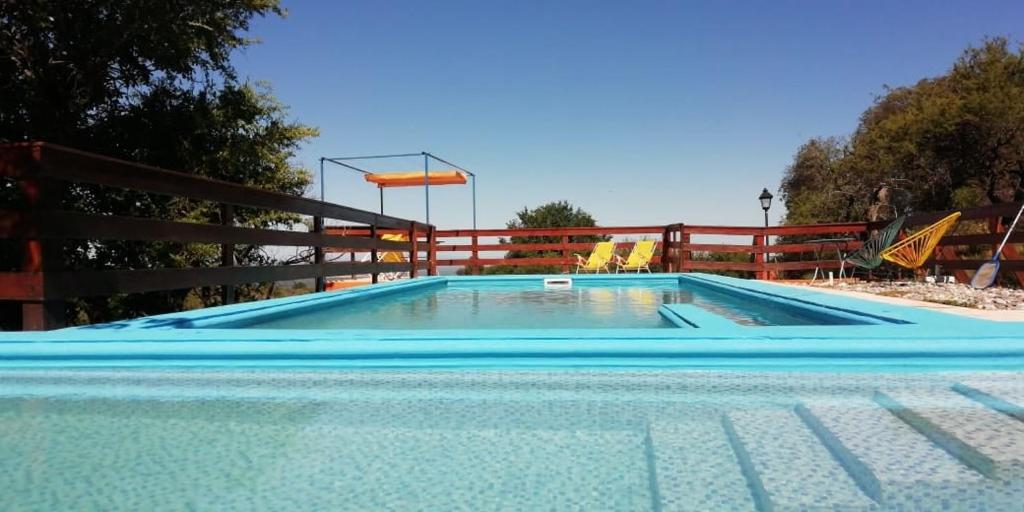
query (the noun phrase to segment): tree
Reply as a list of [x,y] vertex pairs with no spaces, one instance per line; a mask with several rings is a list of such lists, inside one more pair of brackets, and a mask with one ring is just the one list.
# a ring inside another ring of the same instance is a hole
[[969,207],[1024,199],[1024,46],[1012,51],[1006,38],[991,38],[978,47],[968,47],[946,74],[905,87],[888,88],[863,115],[848,143],[834,139],[813,139],[799,149],[780,186],[786,207],[788,223],[875,219],[899,213]]
[[[298,146],[317,131],[287,118],[287,111],[272,95],[268,85],[240,80],[230,60],[231,53],[255,42],[245,35],[254,16],[285,15],[277,0],[221,0],[198,2],[187,0],[85,0],[67,3],[53,0],[0,1],[0,141],[41,140],[116,157],[291,194],[303,194],[312,179],[310,173],[290,162]],[[217,264],[217,247],[207,244],[148,243],[84,241],[65,246],[65,259],[71,268],[141,268],[204,266]],[[219,208],[213,204],[89,186],[75,186],[66,194],[64,207],[91,213],[129,215],[201,222],[219,222]],[[75,301],[68,319],[93,322],[182,309],[186,296],[198,294],[203,304],[214,304],[218,300],[211,290],[178,291]],[[236,223],[250,227],[286,226],[298,221],[297,217],[252,209],[237,209]],[[273,258],[256,246],[239,246],[236,255],[241,264],[265,263]],[[5,201],[16,201],[10,182],[4,186]],[[0,256],[7,267],[15,265],[8,250]],[[238,290],[242,298],[258,289],[256,285]]]
[[[525,207],[517,213],[515,218],[506,223],[508,229],[536,228],[591,227],[597,226],[596,221],[591,214],[563,200],[547,203],[531,209]],[[500,265],[487,268],[484,273],[495,274],[504,274],[515,273],[519,274],[556,273],[560,271],[561,266],[543,265],[515,266]],[[510,240],[502,239],[500,243],[528,244],[561,243],[562,239],[558,236],[514,236]],[[508,259],[551,257],[560,257],[562,253],[556,250],[541,251],[535,250],[512,250],[505,255]],[[589,235],[569,236],[569,243],[593,243],[610,239],[606,237]]]
[[842,189],[841,179],[844,173],[839,169],[847,148],[845,142],[837,138],[813,138],[798,149],[793,162],[786,170],[780,188],[781,198],[787,206],[787,221],[794,223],[815,223],[849,216],[852,196]]

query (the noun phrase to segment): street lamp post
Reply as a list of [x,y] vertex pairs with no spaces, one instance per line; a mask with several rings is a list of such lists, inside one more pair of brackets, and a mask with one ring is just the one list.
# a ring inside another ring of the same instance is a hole
[[762,192],[758,198],[760,202],[762,208],[764,212],[765,225],[766,229],[769,225],[768,216],[768,212],[770,208],[773,195],[765,187]]
[[[764,188],[758,198],[761,206],[764,212],[765,228],[769,228],[768,214],[773,196],[766,188]],[[770,254],[766,252],[762,257],[762,262],[766,265],[770,258]],[[766,246],[769,245],[769,237],[766,231],[763,242]],[[770,279],[769,273],[765,272],[758,278]]]

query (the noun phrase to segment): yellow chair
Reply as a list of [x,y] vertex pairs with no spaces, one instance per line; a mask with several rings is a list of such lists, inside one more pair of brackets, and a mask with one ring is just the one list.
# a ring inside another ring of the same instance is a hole
[[883,259],[899,265],[909,269],[917,269],[924,265],[945,233],[956,223],[962,213],[956,212],[900,241],[895,243],[880,253]]
[[651,272],[649,265],[654,256],[657,244],[657,242],[652,240],[640,240],[635,243],[632,250],[627,258],[616,255],[616,273],[623,271],[630,271],[635,270],[638,274],[641,270],[645,270],[649,273]]
[[[378,261],[382,263],[408,263],[409,261],[405,252],[391,251],[378,253]],[[408,241],[408,236],[404,234],[385,234],[380,237],[383,240],[399,242],[404,242]],[[404,273],[398,272],[385,272],[380,275],[390,281],[396,280],[403,276]]]
[[603,269],[606,273],[610,273],[608,266],[614,256],[615,246],[614,242],[609,241],[596,243],[594,248],[590,253],[589,257],[585,258],[580,254],[573,254],[577,257],[576,273],[587,272],[599,273]]

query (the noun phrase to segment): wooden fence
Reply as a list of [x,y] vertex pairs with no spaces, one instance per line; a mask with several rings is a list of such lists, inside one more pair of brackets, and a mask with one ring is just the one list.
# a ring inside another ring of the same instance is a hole
[[[426,270],[428,275],[436,275],[438,266],[435,252],[437,244],[436,233],[440,231],[430,226],[418,224],[416,228],[407,230],[385,229],[372,230],[364,227],[348,225],[324,226],[324,233],[333,236],[363,238],[380,238],[395,235],[401,236],[400,244],[404,244],[405,250],[377,251],[358,246],[332,246],[323,248],[326,255],[335,261],[347,260],[351,264],[382,260],[387,261],[418,261],[418,265],[409,269],[409,277],[414,278],[419,275],[418,270]],[[353,267],[351,272],[346,273],[352,278],[369,273],[359,271],[359,267]],[[371,273],[370,282],[374,284],[378,283],[379,277],[377,273]],[[387,253],[401,255],[397,258],[387,258]],[[386,243],[390,240],[380,240]]]
[[[481,268],[495,265],[518,266],[558,266],[566,272],[575,267],[577,260],[575,253],[586,255],[593,249],[594,243],[577,241],[589,237],[603,237],[626,236],[636,238],[660,238],[666,230],[665,226],[622,226],[616,227],[588,227],[529,229],[437,230],[437,237],[440,241],[436,248],[438,255],[437,266],[464,266],[469,273],[478,273]],[[518,258],[508,258],[503,255],[485,254],[500,251],[537,251],[544,256]],[[518,243],[513,238],[541,238],[549,241]],[[619,250],[629,250],[632,246],[632,242],[625,242],[618,245]],[[662,256],[658,254],[652,263],[660,264]],[[461,257],[451,253],[464,253]]]
[[[591,237],[612,237],[620,242],[619,251],[628,251],[636,238],[660,240],[654,266],[665,272],[720,271],[743,272],[760,279],[804,275],[812,269],[835,270],[841,265],[834,249],[855,250],[872,230],[884,227],[887,222],[796,225],[765,227],[674,224],[650,226],[520,229],[435,230],[433,226],[380,214],[100,156],[45,143],[0,144],[0,177],[17,183],[22,207],[0,206],[0,240],[16,241],[22,256],[19,270],[0,272],[0,301],[21,302],[22,327],[30,330],[63,326],[64,298],[220,286],[225,304],[234,301],[234,286],[247,283],[313,278],[321,291],[328,276],[369,275],[374,283],[381,272],[401,272],[416,277],[422,269],[432,276],[439,267],[460,267],[473,274],[488,266],[553,266],[568,273],[577,262],[573,253],[587,253],[593,246]],[[221,266],[200,268],[72,269],[64,267],[63,247],[71,239],[219,244]],[[97,186],[220,204],[219,222],[205,224],[62,210],[62,196],[72,187]],[[940,265],[963,281],[990,256],[1004,234],[1006,220],[1013,217],[1020,204],[1007,203],[964,210],[957,228],[943,238],[927,266]],[[313,247],[312,263],[298,265],[236,266],[235,245]],[[235,207],[287,212],[313,218],[311,232],[248,228],[234,225]],[[1024,243],[1024,233],[1013,233],[1003,255],[1003,275],[1024,284],[1024,264],[1016,244]],[[911,232],[946,215],[946,211],[909,216],[903,227]],[[531,251],[541,256],[509,259],[508,251]],[[380,252],[403,254],[396,262],[379,261]],[[325,218],[354,224],[342,227],[325,226]],[[845,237],[848,241],[825,244],[812,239]],[[402,233],[406,240],[383,240],[381,234]],[[327,255],[341,253],[340,261],[330,261]]]
[[[22,329],[44,329],[64,325],[64,298],[97,296],[214,286],[221,286],[225,303],[234,302],[234,286],[247,283],[315,278],[317,290],[323,290],[325,277],[355,273],[407,272],[415,276],[418,269],[432,269],[428,262],[418,260],[416,242],[384,241],[373,235],[382,230],[403,231],[416,240],[420,233],[433,234],[433,227],[425,224],[292,195],[283,194],[91,154],[46,143],[33,142],[0,145],[0,177],[16,182],[22,206],[15,210],[12,204],[0,207],[0,239],[16,240],[22,254],[20,270],[0,273],[0,300],[21,302]],[[63,247],[66,240],[102,240],[220,244],[221,266],[204,268],[74,269],[64,268]],[[62,196],[69,187],[85,184],[218,203],[221,207],[219,224],[202,224],[129,216],[100,215],[62,209]],[[313,247],[313,262],[299,265],[236,266],[234,249],[237,244]],[[284,212],[312,217],[312,232],[249,228],[234,225],[233,216],[236,206]],[[380,251],[406,251],[411,255],[408,262],[326,262],[325,247]],[[362,225],[368,236],[340,236],[324,232],[324,219],[335,219]]]
[[[631,250],[635,239],[654,239],[659,241],[658,251],[652,263],[665,272],[702,271],[750,271],[765,280],[772,273],[784,270],[815,269],[816,261],[769,262],[768,254],[810,253],[820,248],[820,244],[798,243],[767,246],[765,237],[787,235],[856,235],[866,231],[866,223],[774,227],[708,226],[678,224],[651,226],[520,229],[437,230],[437,266],[464,266],[468,273],[477,273],[484,267],[497,265],[518,266],[558,266],[563,271],[572,271],[577,260],[573,253],[587,254],[593,247],[593,242],[578,242],[577,238],[598,236],[621,240],[617,245],[618,251],[624,254]],[[750,243],[693,242],[694,235],[745,237]],[[543,257],[512,258],[480,254],[497,251],[534,251],[546,253]],[[710,254],[725,254],[742,253],[750,258],[746,261],[716,261],[706,256]],[[514,240],[528,237],[556,239],[559,241],[518,243]],[[843,248],[859,248],[859,240],[842,244]],[[824,261],[822,265],[831,269],[833,262]],[[838,260],[833,265],[838,268]]]
[[[889,220],[872,223],[863,222],[761,227],[675,224],[656,226],[518,229],[437,230],[436,265],[463,267],[469,273],[477,273],[482,268],[495,265],[522,266],[542,265],[559,267],[563,271],[571,271],[576,262],[574,252],[586,254],[594,245],[576,241],[580,236],[601,236],[624,241],[617,246],[622,253],[632,248],[632,238],[660,239],[658,254],[653,261],[662,272],[718,271],[747,272],[757,279],[773,279],[786,276],[797,277],[818,268],[824,271],[837,271],[841,264],[836,249],[844,253],[858,249],[872,231],[886,226]],[[937,264],[963,282],[969,280],[971,270],[975,269],[990,256],[1005,234],[1005,223],[1015,215],[1021,203],[1006,203],[964,210],[959,224],[943,238],[926,267],[931,268]],[[1019,283],[1024,283],[1024,263],[1014,243],[1024,243],[1024,233],[1014,233],[1004,251],[1002,268]],[[930,212],[908,216],[903,230],[912,232],[938,220],[951,212]],[[494,252],[535,251],[546,253],[543,257],[510,258]],[[516,243],[515,238],[542,237],[558,241]],[[816,240],[850,238],[845,241],[821,242]],[[738,258],[716,257],[739,254]],[[723,243],[728,237],[740,240]]]

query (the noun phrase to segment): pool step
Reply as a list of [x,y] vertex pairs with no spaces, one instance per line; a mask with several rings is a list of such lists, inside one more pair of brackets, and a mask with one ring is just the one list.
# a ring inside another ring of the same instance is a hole
[[865,494],[888,507],[904,507],[912,509],[927,500],[933,501],[939,496],[960,500],[971,490],[984,483],[984,476],[970,469],[882,407],[866,399],[836,402],[809,401],[796,407],[796,413],[852,476]]
[[1024,422],[1024,384],[1002,379],[997,381],[983,380],[971,380],[955,384],[952,389],[961,394],[992,409],[996,410],[1017,420]]
[[652,508],[666,512],[679,511],[733,510],[755,510],[755,504],[741,472],[737,470],[737,460],[731,456],[722,457],[732,452],[722,425],[719,421],[656,422],[651,424],[648,431],[651,446],[656,486],[657,506]]
[[1004,479],[1014,475],[1024,475],[1024,423],[950,389],[921,391],[887,390],[876,392],[874,399],[893,414],[967,466],[987,477],[995,479]]
[[759,510],[796,510],[819,509],[868,510],[878,507],[877,503],[868,496],[826,447],[793,410],[781,409],[764,409],[730,412],[724,416],[723,423]]
[[692,304],[662,304],[659,308],[658,313],[664,318],[678,327],[689,328],[726,329],[736,329],[739,325],[725,317],[711,312]]

